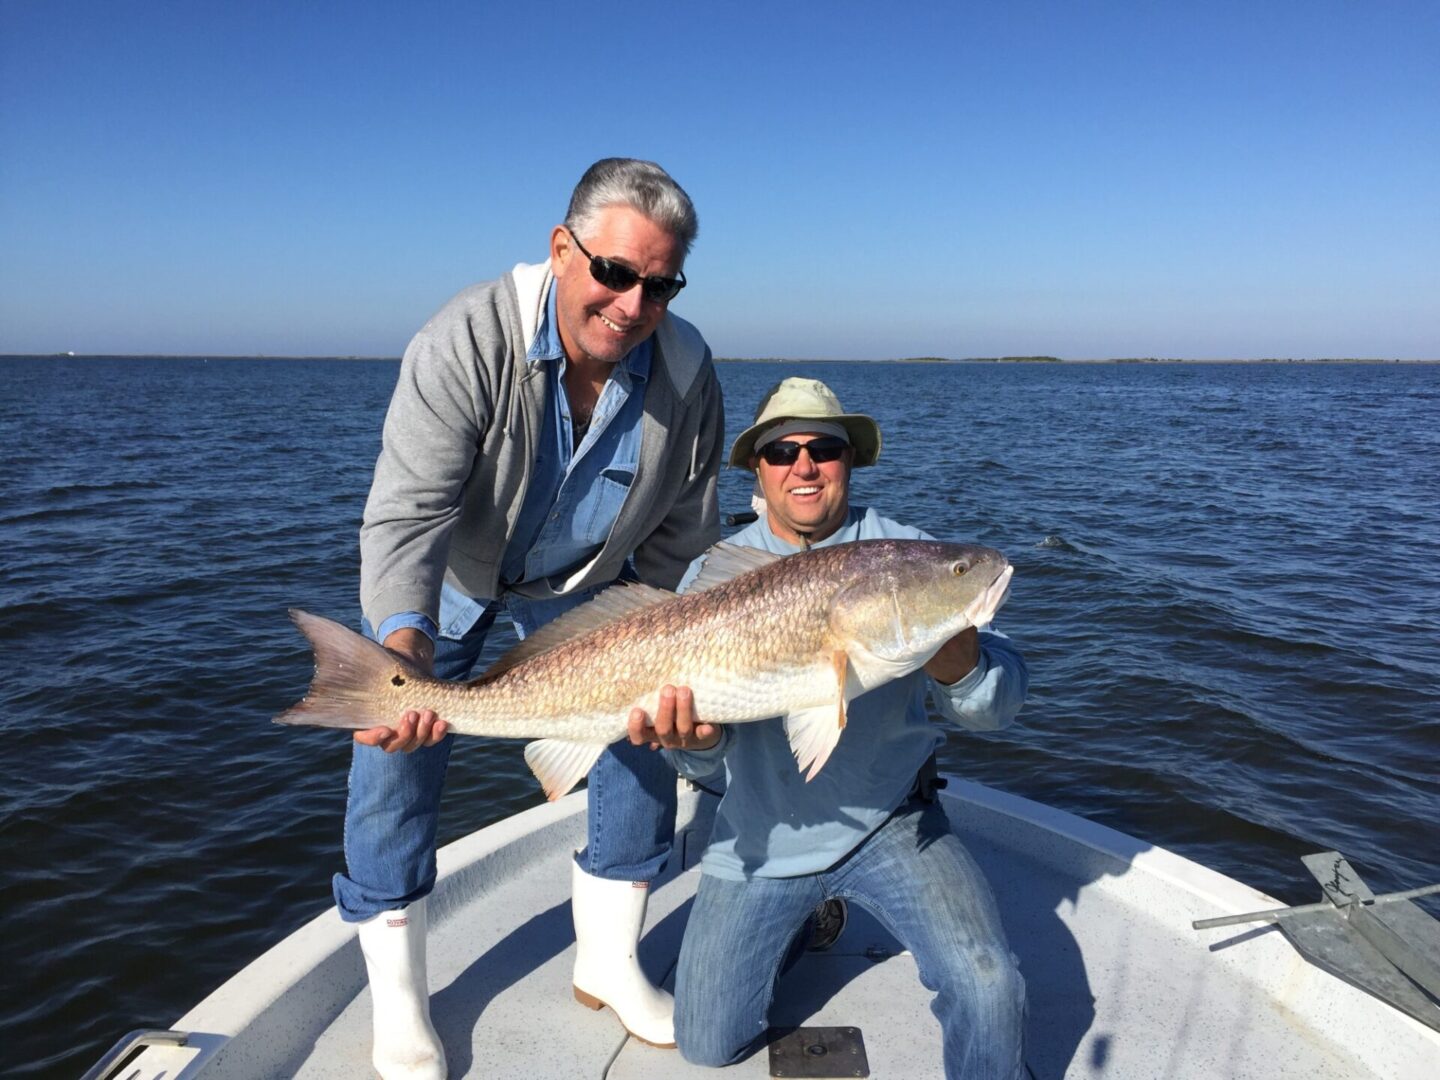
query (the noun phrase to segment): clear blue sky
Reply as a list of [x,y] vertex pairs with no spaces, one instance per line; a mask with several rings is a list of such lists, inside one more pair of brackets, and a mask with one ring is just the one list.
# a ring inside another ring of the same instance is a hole
[[1440,5],[1433,2],[977,3],[385,3],[0,0],[0,351],[396,355],[427,316],[460,287],[541,257],[575,180],[592,159],[617,154],[657,159],[692,193],[702,227],[675,310],[700,325],[718,356],[862,358],[1050,353],[1067,358],[1333,356],[1440,358]]

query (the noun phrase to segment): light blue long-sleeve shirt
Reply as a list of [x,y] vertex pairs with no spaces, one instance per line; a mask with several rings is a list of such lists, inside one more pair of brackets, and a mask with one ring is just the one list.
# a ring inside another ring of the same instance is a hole
[[[551,364],[554,369],[548,385],[544,423],[524,500],[500,566],[502,586],[564,576],[592,558],[606,540],[628,492],[639,458],[645,389],[651,370],[654,343],[647,337],[620,361],[604,386],[585,434],[576,444],[575,429],[563,383],[566,361],[558,326],[555,289],[552,282],[542,323],[524,361],[528,364]],[[470,596],[442,583],[439,607],[439,627],[421,612],[400,612],[385,620],[376,636],[380,640],[401,627],[414,627],[431,636],[461,637],[496,599]],[[574,598],[548,602],[524,602],[521,606],[565,610],[574,606]]]
[[[953,686],[940,685],[921,670],[871,690],[849,704],[846,727],[828,762],[814,780],[806,783],[795,762],[780,718],[723,727],[721,742],[705,751],[664,751],[681,774],[700,781],[724,767],[728,781],[701,869],[720,878],[787,877],[820,872],[851,853],[907,798],[918,771],[945,736],[928,718],[925,702],[928,693],[943,717],[970,730],[993,730],[1009,725],[1024,703],[1029,675],[1024,659],[1006,636],[985,628],[979,635],[980,655],[976,667]],[[922,531],[896,522],[865,508],[852,507],[845,525],[814,547],[867,539],[933,539]],[[764,517],[727,539],[731,543],[789,556],[801,550],[773,534]],[[696,575],[703,560],[695,560],[682,583],[681,592]]]

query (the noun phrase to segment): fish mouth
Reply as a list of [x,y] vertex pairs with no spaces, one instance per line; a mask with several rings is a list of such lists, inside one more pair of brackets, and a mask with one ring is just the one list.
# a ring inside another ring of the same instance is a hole
[[1013,567],[1007,563],[991,583],[966,609],[964,613],[972,626],[979,627],[991,622],[995,614],[1008,598],[1011,578],[1013,574]]

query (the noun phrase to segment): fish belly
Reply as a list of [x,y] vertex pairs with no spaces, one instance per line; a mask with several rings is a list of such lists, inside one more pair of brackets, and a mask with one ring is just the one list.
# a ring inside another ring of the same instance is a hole
[[[796,710],[838,701],[839,693],[833,667],[816,663],[802,668],[763,670],[737,677],[698,672],[687,681],[694,695],[696,715],[700,721],[720,724],[750,722],[785,715]],[[658,690],[645,695],[637,704],[652,715],[658,704]]]

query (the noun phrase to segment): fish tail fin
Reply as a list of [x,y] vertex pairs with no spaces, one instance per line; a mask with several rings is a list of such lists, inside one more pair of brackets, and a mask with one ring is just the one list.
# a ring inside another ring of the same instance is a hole
[[606,747],[606,743],[577,742],[557,739],[544,739],[526,744],[524,751],[525,761],[544,788],[548,800],[555,801],[571,790],[590,770]]
[[360,730],[381,726],[393,726],[396,718],[382,707],[382,690],[396,679],[425,679],[413,667],[378,644],[334,621],[293,609],[288,613],[312,646],[316,667],[309,690],[303,699],[274,718],[276,723]]

